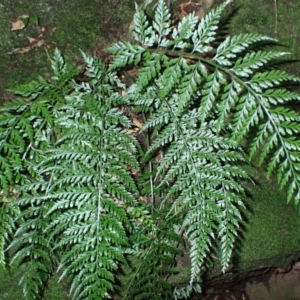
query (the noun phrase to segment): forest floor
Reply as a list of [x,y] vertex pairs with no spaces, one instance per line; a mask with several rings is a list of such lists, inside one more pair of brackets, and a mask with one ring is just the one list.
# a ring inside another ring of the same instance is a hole
[[298,262],[292,266],[290,270],[286,271],[275,269],[270,270],[258,276],[256,276],[231,287],[230,289],[226,289],[219,293],[202,298],[202,300],[300,300],[300,263]]

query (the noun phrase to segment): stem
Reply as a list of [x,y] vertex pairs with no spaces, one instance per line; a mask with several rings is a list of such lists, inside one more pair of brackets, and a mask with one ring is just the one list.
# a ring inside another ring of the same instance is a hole
[[274,4],[275,16],[275,24],[274,33],[277,34],[278,32],[278,4],[277,0],[274,0]]

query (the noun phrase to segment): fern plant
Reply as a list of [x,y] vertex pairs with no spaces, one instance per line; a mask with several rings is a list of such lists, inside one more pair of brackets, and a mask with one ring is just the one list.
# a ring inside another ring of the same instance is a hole
[[[149,20],[143,11],[136,7],[133,34],[136,43],[117,42],[106,49],[114,57],[110,64],[83,54],[88,81],[78,83],[75,79],[79,71],[69,66],[56,49],[52,63],[54,75],[50,80],[40,79],[12,90],[19,98],[0,107],[0,189],[1,193],[0,238],[1,263],[5,264],[12,254],[12,261],[28,265],[22,280],[25,299],[40,299],[49,278],[58,270],[71,281],[70,293],[73,299],[107,299],[112,297],[124,299],[172,299],[187,298],[193,290],[200,291],[199,281],[203,271],[213,263],[212,253],[218,256],[223,273],[228,268],[236,240],[245,194],[242,182],[249,177],[241,166],[258,155],[260,164],[266,163],[269,175],[276,173],[280,187],[288,189],[287,199],[298,203],[300,198],[299,149],[299,115],[289,108],[289,102],[299,100],[299,95],[284,87],[291,82],[298,83],[300,79],[277,68],[279,60],[289,53],[266,50],[267,45],[277,43],[274,39],[257,34],[224,36],[219,29],[221,15],[230,1],[226,1],[208,14],[200,21],[191,13],[175,26],[170,21],[170,14],[164,0],[157,3],[153,21]],[[178,289],[172,285],[170,278],[177,275],[176,259],[184,250],[188,251],[190,259],[190,279],[185,288]],[[136,136],[132,113],[143,116],[142,143]],[[129,78],[128,68],[135,68],[136,77]],[[127,273],[121,287],[119,280],[121,272]],[[133,82],[127,86],[121,81],[125,76]]]

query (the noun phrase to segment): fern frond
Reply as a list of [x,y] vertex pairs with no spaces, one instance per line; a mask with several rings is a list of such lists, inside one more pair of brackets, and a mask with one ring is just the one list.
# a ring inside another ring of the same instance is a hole
[[262,94],[263,97],[261,99],[263,100],[264,104],[269,103],[274,105],[281,104],[294,100],[298,100],[300,99],[299,94],[296,93],[288,90],[287,89],[279,88],[274,89],[270,88],[270,89],[265,90]]
[[179,22],[178,27],[173,29],[172,36],[172,40],[174,41],[174,45],[173,48],[176,49],[181,49],[188,48],[190,45],[190,41],[189,41],[193,34],[195,30],[196,25],[198,22],[198,18],[193,14],[189,14]]
[[68,89],[72,79],[76,76],[79,72],[77,68],[73,67],[65,61],[62,55],[58,49],[56,48],[54,52],[53,58],[51,61],[51,66],[54,73],[54,75],[51,79],[61,88]]
[[[49,242],[47,234],[45,232],[49,220],[40,218],[48,206],[39,206],[38,208],[34,207],[30,208],[25,212],[20,215],[20,226],[16,232],[15,237],[10,246],[14,253],[12,262],[23,263],[27,264],[27,269],[20,280],[20,282],[23,286],[23,290],[24,298],[29,300],[32,299],[39,299],[42,295],[48,280],[54,271],[55,261],[55,255],[52,250],[53,245]],[[18,201],[22,202],[22,196]]]
[[[169,181],[173,182],[163,200],[164,203],[173,202],[171,215],[181,215],[183,219],[182,226],[186,231],[191,247],[190,251],[191,265],[191,283],[196,279],[202,269],[203,265],[208,253],[212,250],[214,242],[219,237],[214,234],[220,227],[225,234],[224,222],[228,225],[226,233],[220,242],[223,272],[228,266],[233,246],[233,239],[237,234],[238,222],[240,215],[238,207],[242,205],[241,198],[235,194],[243,195],[243,189],[237,181],[238,177],[247,178],[246,174],[238,168],[230,167],[232,163],[242,161],[242,157],[236,151],[237,145],[231,140],[215,136],[215,123],[200,123],[202,116],[201,110],[196,113],[184,112],[180,119],[169,117],[170,123],[159,134],[149,151],[168,146],[165,154],[158,168],[156,177],[162,178],[160,185],[168,185]],[[222,181],[222,188],[228,192],[221,192],[219,186]],[[228,209],[232,214],[227,218]],[[173,114],[171,109],[168,114]],[[203,124],[200,128],[197,124]]]
[[239,96],[242,90],[242,87],[236,80],[232,79],[232,81],[225,86],[219,103],[218,104],[218,116],[216,128],[217,128],[217,132],[221,132],[221,131],[226,123],[227,120],[231,114],[231,111],[233,107],[235,107],[236,103],[238,102]]
[[227,82],[226,81],[223,74],[217,70],[216,71],[208,76],[206,81],[203,87],[204,89],[202,93],[202,96],[201,105],[203,109],[202,121],[205,121],[208,115],[211,111],[214,105],[216,100],[219,96],[220,90],[221,90],[221,86],[225,84]]
[[[26,97],[30,100],[35,100],[38,96],[42,94],[42,93],[45,88],[45,82],[33,81],[29,82],[31,83],[24,84],[12,89],[10,89],[10,92],[14,93],[14,94]],[[10,102],[8,102],[10,103],[5,105],[9,105],[13,110],[12,103],[13,103],[17,101],[22,101],[21,99],[17,99]]]
[[152,46],[155,38],[153,34],[151,37],[151,33],[152,29],[149,25],[149,23],[145,14],[143,10],[140,10],[137,4],[135,4],[136,12],[133,19],[134,23],[133,36],[137,42],[138,42],[145,46]]
[[123,67],[127,65],[134,64],[136,65],[141,61],[143,53],[146,52],[144,48],[138,45],[132,45],[131,43],[127,42],[118,42],[106,48],[107,51],[111,53],[116,55],[116,57],[110,67],[111,71],[112,70]]
[[[300,100],[299,95],[286,89],[281,88],[282,82],[291,80],[296,82],[300,80],[293,76],[289,77],[283,72],[267,71],[257,76],[253,75],[254,79],[254,84],[252,86],[252,78],[247,82],[238,81],[244,94],[237,100],[236,111],[234,114],[232,131],[233,137],[239,141],[246,137],[252,128],[257,128],[256,136],[252,140],[251,146],[249,150],[250,158],[253,158],[255,154],[259,153],[259,165],[268,160],[268,172],[269,176],[277,167],[278,173],[278,182],[282,188],[289,184],[288,195],[288,202],[295,195],[299,195],[298,190],[300,186],[298,171],[295,167],[299,159],[298,155],[295,155],[295,151],[299,146],[295,136],[300,128],[297,125],[299,121],[299,116],[296,112],[278,105],[284,105],[292,100]],[[266,84],[255,82],[261,76],[266,77]],[[267,64],[268,58],[278,54],[271,53],[270,56],[265,55],[266,62],[263,64]],[[276,77],[280,74],[283,76],[281,81]],[[298,203],[299,199],[295,196],[294,201]],[[262,52],[258,54],[264,56]]]
[[155,41],[159,46],[160,47],[166,47],[170,46],[168,36],[170,33],[172,29],[171,24],[171,15],[168,10],[168,9],[164,0],[159,0],[158,3],[153,23],[153,28],[156,32]]
[[[175,255],[181,255],[182,251],[178,247],[183,241],[181,237],[173,230],[174,224],[170,221],[160,219],[160,215],[163,216],[159,212],[152,215],[148,214],[132,236],[134,247],[130,252],[134,257],[135,261],[133,262],[132,271],[127,276],[129,280],[128,286],[124,293],[124,299],[169,299],[172,294],[172,285],[164,279],[177,272],[175,269]],[[152,289],[154,285],[156,289]]]
[[162,65],[164,62],[164,57],[156,53],[146,53],[145,55],[146,61],[144,65],[140,70],[139,72],[140,76],[138,78],[138,82],[137,80],[136,85],[138,88],[133,92],[136,93],[140,93],[142,94],[144,90],[149,84],[153,79],[155,79],[160,72],[162,67]]
[[5,266],[6,262],[7,263],[4,252],[5,252],[7,243],[12,237],[15,229],[15,220],[17,216],[18,216],[20,212],[18,206],[16,206],[14,199],[9,195],[5,195],[4,191],[1,191],[0,194],[0,266]]
[[270,61],[277,59],[278,59],[289,54],[288,52],[264,51],[260,51],[256,52],[252,52],[248,53],[243,57],[238,59],[232,69],[233,72],[237,75],[241,77],[246,77],[250,76],[253,72],[253,70],[258,69]]
[[251,81],[251,87],[255,84],[259,86],[259,88],[265,89],[268,88],[273,88],[271,87],[281,84],[279,83],[290,82],[299,82],[299,78],[293,75],[289,74],[282,70],[269,70],[271,71],[259,72],[256,73],[252,76]]
[[246,49],[252,45],[261,42],[276,42],[276,40],[259,34],[253,33],[243,34],[228,37],[220,44],[216,50],[216,54],[212,60],[216,62],[220,65],[227,66],[231,66],[239,53],[241,53]]
[[137,149],[135,140],[122,126],[130,127],[131,123],[123,114],[119,108],[120,103],[127,103],[120,100],[116,88],[121,84],[117,81],[113,82],[114,75],[108,72],[104,63],[84,55],[84,59],[87,63],[87,72],[92,79],[93,87],[89,82],[79,86],[75,83],[74,90],[65,98],[65,102],[56,108],[56,126],[62,129],[55,149],[50,149],[44,153],[44,159],[37,167],[41,175],[46,178],[50,178],[49,184],[45,192],[36,197],[37,201],[51,201],[52,205],[46,213],[47,218],[52,219],[45,231],[51,235],[51,239],[56,242],[56,252],[65,249],[61,259],[62,277],[70,275],[73,279],[71,289],[71,293],[74,299],[105,299],[113,289],[114,279],[114,273],[120,265],[126,263],[124,252],[129,243],[126,233],[132,229],[127,214],[127,208],[137,204],[136,198],[138,190],[130,172],[130,168],[138,170],[139,166],[135,156]]
[[203,18],[201,19],[200,23],[197,27],[193,34],[192,38],[193,44],[192,43],[193,48],[192,53],[196,52],[201,54],[202,53],[210,52],[213,48],[209,44],[215,41],[216,30],[217,30],[220,17],[225,8],[230,2],[230,0],[226,0],[226,1],[210,12]]

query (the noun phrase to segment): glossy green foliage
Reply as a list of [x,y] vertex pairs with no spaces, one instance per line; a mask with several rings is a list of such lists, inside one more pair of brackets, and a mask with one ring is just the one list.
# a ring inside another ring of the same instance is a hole
[[[242,181],[249,178],[240,165],[257,155],[261,163],[266,163],[270,174],[276,172],[281,188],[288,187],[288,199],[298,203],[300,198],[299,150],[299,116],[288,105],[291,100],[298,101],[300,96],[284,87],[289,82],[299,83],[299,79],[276,68],[275,63],[288,53],[266,50],[266,45],[277,41],[258,34],[249,34],[227,37],[218,31],[221,14],[230,1],[226,1],[206,15],[200,22],[191,13],[175,27],[170,22],[170,14],[163,0],[159,0],[152,22],[138,7],[135,15],[133,34],[136,43],[119,42],[106,48],[114,57],[110,65],[83,54],[88,80],[79,83],[74,80],[77,71],[67,65],[59,52],[55,52],[52,64],[54,75],[50,82],[43,79],[17,88],[14,92],[20,97],[0,108],[0,176],[1,204],[0,223],[5,223],[0,238],[1,263],[4,263],[5,240],[13,253],[13,259],[29,266],[22,279],[26,300],[39,298],[49,278],[57,268],[72,281],[70,292],[73,299],[105,299],[118,296],[123,299],[179,299],[201,289],[197,283],[202,272],[212,263],[212,253],[217,253],[223,272],[228,268],[238,231],[245,194]],[[176,289],[169,281],[169,275],[176,275],[176,260],[185,248],[189,255],[191,268],[190,281],[185,289]],[[142,142],[132,135],[130,114],[143,115]],[[136,68],[136,77],[128,87],[120,79],[127,75],[128,68]],[[126,268],[126,285],[120,288],[118,276]],[[250,146],[242,150],[241,142]]]

